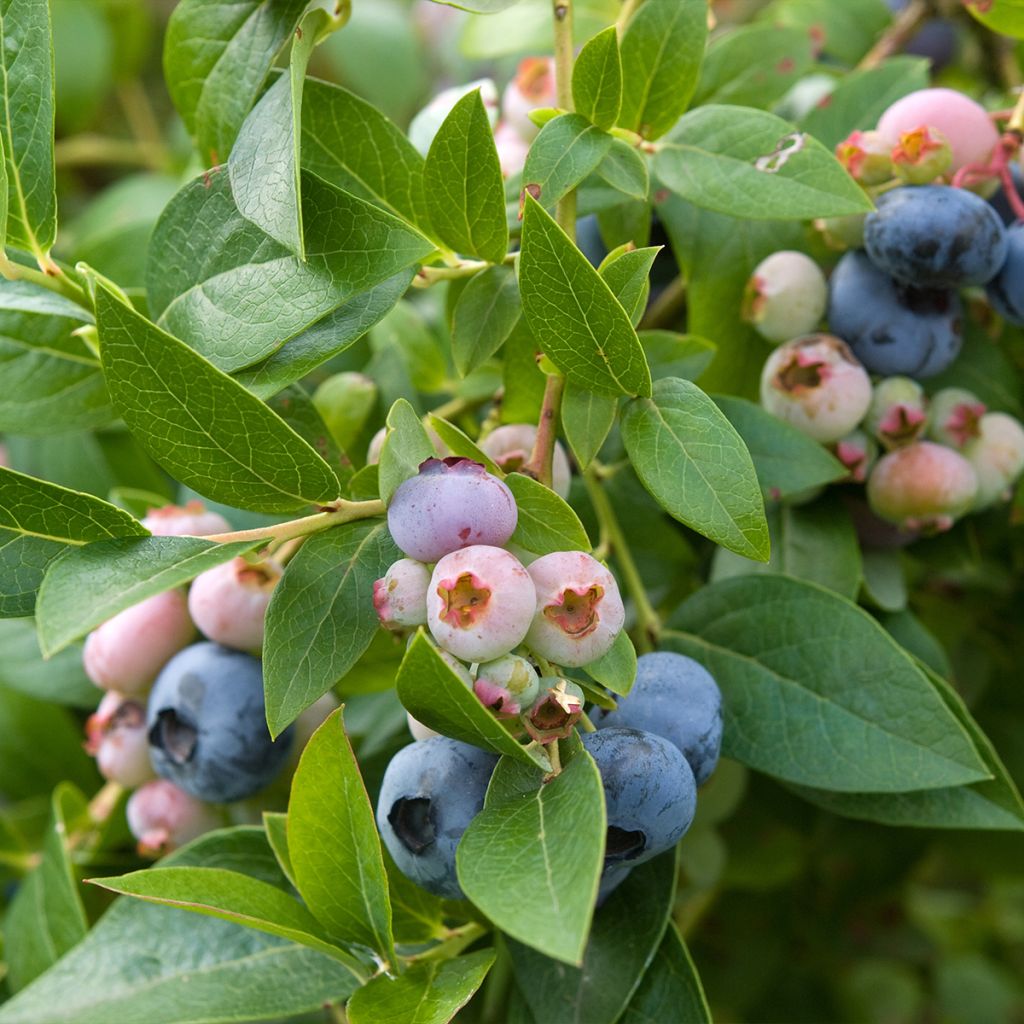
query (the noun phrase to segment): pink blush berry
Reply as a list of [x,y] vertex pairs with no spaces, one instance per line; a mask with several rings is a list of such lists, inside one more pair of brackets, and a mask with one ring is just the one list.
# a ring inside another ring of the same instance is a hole
[[132,795],[126,806],[126,816],[130,830],[137,840],[140,854],[151,857],[161,856],[220,826],[221,819],[211,806],[193,797],[166,780],[159,779],[145,784]]
[[[534,424],[505,424],[495,429],[480,442],[480,449],[493,460],[505,473],[516,472],[530,459],[537,436],[537,429]],[[563,498],[568,498],[571,484],[571,470],[568,457],[562,444],[556,440],[553,451],[552,468],[552,489]]]
[[426,623],[426,600],[431,574],[430,570],[425,564],[406,558],[397,561],[390,567],[384,577],[375,581],[373,589],[373,604],[383,626],[388,629],[412,628]]
[[487,473],[481,464],[462,458],[450,458],[444,460],[430,459],[422,464],[418,475],[404,481],[395,492],[388,509],[388,526],[395,543],[409,558],[428,563],[436,562],[446,554],[471,545],[502,546],[512,537],[517,523],[517,509],[513,495],[504,482]]
[[532,561],[528,570],[537,591],[537,611],[526,638],[527,644],[533,651],[556,664],[568,667],[580,667],[596,660],[608,652],[624,624],[624,607],[615,579],[607,569],[589,555],[582,552],[554,552]]
[[491,661],[507,653],[521,643],[528,630],[536,608],[536,595],[530,575],[514,556],[497,547],[477,545],[449,553],[436,564],[427,597],[427,624],[438,646],[467,663]]
[[98,686],[131,695],[138,695],[146,690],[169,659],[194,640],[196,631],[188,612],[187,600],[182,590],[171,590],[149,598],[115,616],[90,633],[84,646],[83,663],[86,674]]
[[529,142],[538,135],[539,129],[528,116],[532,110],[556,106],[555,65],[552,57],[526,57],[520,63],[515,77],[505,89],[502,99],[502,120],[517,132],[523,140]]
[[494,138],[499,160],[502,176],[507,179],[523,171],[529,149],[529,144],[516,130],[506,123],[502,122],[497,125],[494,132]]
[[191,501],[182,507],[171,505],[151,510],[140,522],[155,536],[205,536],[231,531],[231,525],[218,513],[207,510],[200,501]]
[[269,561],[253,564],[240,557],[200,574],[193,582],[189,592],[188,605],[193,621],[206,637],[225,646],[244,651],[260,650],[263,643],[266,611],[274,589],[282,574],[281,566]]
[[537,672],[525,658],[510,654],[491,662],[480,665],[473,688],[476,695],[484,705],[492,710],[500,717],[514,717],[529,709],[537,698],[540,683]]
[[[128,788],[134,788],[154,778],[155,774],[150,761],[145,709],[138,701],[122,699],[116,711],[109,718],[97,743],[94,751],[99,771],[104,778]],[[108,692],[108,696],[120,696]]]

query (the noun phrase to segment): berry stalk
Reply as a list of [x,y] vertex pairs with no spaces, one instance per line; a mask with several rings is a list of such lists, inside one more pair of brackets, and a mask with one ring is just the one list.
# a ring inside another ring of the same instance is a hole
[[558,374],[552,374],[547,377],[536,439],[529,461],[522,466],[520,472],[533,477],[548,487],[552,487],[554,449],[557,436],[557,427],[562,399],[564,392],[565,378]]
[[352,501],[337,499],[321,511],[312,515],[266,527],[208,535],[205,539],[218,543],[227,543],[237,541],[256,541],[263,540],[283,542],[297,537],[301,537],[353,521],[383,515],[387,508],[380,500]]

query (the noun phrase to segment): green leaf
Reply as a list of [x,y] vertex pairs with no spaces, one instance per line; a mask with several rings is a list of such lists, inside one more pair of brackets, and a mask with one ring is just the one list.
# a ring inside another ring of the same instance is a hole
[[620,1019],[620,1024],[659,1024],[670,1019],[681,1024],[712,1024],[712,1018],[701,982],[687,948],[675,924],[669,923],[653,960],[645,973],[624,1014]]
[[304,905],[277,886],[239,872],[223,868],[198,866],[180,867],[167,866],[157,870],[142,870],[115,877],[88,879],[90,883],[119,894],[138,898],[159,905],[177,908],[235,923],[309,947],[334,958],[352,970],[356,977],[362,977],[362,965],[345,951],[325,939],[320,924]]
[[292,35],[306,6],[306,0],[181,0],[168,22],[163,59],[165,80],[172,99],[194,139],[202,161],[211,164],[225,161],[245,118],[257,98],[277,54]]
[[642,484],[670,515],[723,546],[748,557],[766,561],[769,554],[769,539],[763,504],[754,466],[742,438],[706,394],[692,383],[675,377],[657,381],[651,399],[633,399],[624,409],[621,422],[623,442]]
[[0,66],[3,76],[4,115],[0,121],[0,146],[5,162],[6,192],[6,243],[40,256],[48,252],[55,240],[57,224],[54,159],[54,81],[49,0],[1,0],[0,5]]
[[478,90],[473,90],[456,103],[435,136],[426,159],[424,174],[426,204],[434,230],[441,239],[458,252],[501,264],[507,252],[509,235],[506,220],[503,180],[490,123]]
[[863,582],[866,597],[876,606],[887,612],[901,612],[907,605],[908,599],[907,586],[902,563],[899,552],[895,550],[869,549],[863,551]]
[[613,425],[617,409],[616,399],[581,388],[570,382],[566,382],[561,408],[561,420],[565,437],[580,467],[585,469],[600,451]]
[[769,108],[812,68],[814,61],[811,33],[795,28],[783,28],[775,24],[753,24],[734,29],[714,39],[708,47],[694,101],[695,105],[714,103]]
[[49,702],[90,710],[96,708],[97,692],[95,686],[85,674],[82,665],[82,651],[77,648],[68,649],[57,656],[45,661],[41,657],[34,622],[29,619],[0,619],[0,686]]
[[502,758],[491,779],[484,808],[473,820],[458,845],[457,862],[459,882],[468,898],[503,932],[555,959],[574,965],[581,964],[588,936],[603,863],[606,822],[601,778],[592,757],[581,747],[558,775],[544,783],[544,771]]
[[711,578],[712,582],[736,576],[757,573],[780,573],[819,584],[851,600],[856,598],[861,583],[861,555],[856,533],[843,503],[835,494],[828,494],[813,503],[799,506],[772,504],[767,507],[767,512],[771,541],[771,558],[769,563],[755,562],[721,548],[715,552]]
[[600,658],[585,666],[585,670],[596,682],[618,694],[625,695],[629,693],[637,676],[637,654],[628,633],[624,629],[617,636],[610,650]]
[[684,334],[658,329],[640,331],[639,336],[654,378],[679,377],[696,382],[714,359],[717,346],[704,338],[691,334]]
[[623,83],[622,70],[615,26],[611,26],[595,36],[583,47],[575,61],[572,76],[572,88],[573,100],[576,111],[597,127],[606,130],[615,125],[621,108]]
[[843,792],[890,792],[944,787],[985,780],[990,774],[964,729],[924,674],[874,619],[848,601],[816,585],[780,576],[755,576],[726,580],[704,588],[672,615],[663,645],[696,658],[714,675],[725,697],[725,755],[787,781]]
[[287,833],[287,814],[280,812],[263,811],[262,818],[267,841],[274,854],[282,872],[293,887],[297,888],[288,848]]
[[29,435],[60,433],[103,425],[113,418],[97,358],[73,332],[91,319],[81,307],[54,293],[27,282],[0,280],[0,370],[5,386],[0,396],[0,431]]
[[513,494],[518,510],[518,523],[510,541],[537,555],[569,550],[590,551],[591,544],[586,532],[574,510],[557,494],[548,487],[531,478],[518,473],[511,473],[504,479]]
[[348,1020],[353,1024],[448,1024],[479,988],[494,962],[494,951],[488,949],[449,959],[430,961],[414,965],[399,976],[380,975],[354,993],[346,1008]]
[[[928,87],[929,79],[929,62],[925,59],[909,57],[893,57],[874,68],[854,71],[842,78],[836,88],[829,94],[827,103],[814,106],[801,121],[801,127],[831,149],[855,130],[874,128],[880,117],[892,103],[911,92]],[[779,32],[778,26],[771,26],[770,33]]]
[[387,433],[380,453],[379,472],[380,496],[383,501],[390,502],[395,491],[405,480],[417,475],[420,465],[426,460],[437,457],[434,446],[417,413],[407,401],[399,399],[392,405],[386,421]]
[[[195,537],[146,537],[99,541],[69,550],[50,565],[39,591],[36,614],[40,648],[48,658],[116,614],[152,596],[187,583],[201,573],[258,547],[261,542],[247,541],[219,544]],[[82,601],[82,593],[90,594],[87,602]]]
[[633,325],[637,325],[643,316],[650,290],[649,275],[655,259],[660,251],[658,246],[625,251],[602,263],[599,273],[628,314]]
[[306,745],[294,777],[289,802],[287,830],[291,860],[299,891],[310,910],[334,938],[371,948],[392,965],[395,961],[388,884],[372,807],[344,726],[342,708],[330,715]]
[[264,650],[264,679],[268,725],[273,736],[279,735],[303,711],[345,676],[366,650],[380,625],[372,603],[372,585],[401,554],[391,540],[385,522],[364,519],[310,536],[289,563],[273,594],[267,610]]
[[826,147],[808,134],[772,114],[744,107],[708,105],[686,114],[654,159],[654,171],[667,187],[694,204],[738,218],[802,220],[870,212],[872,202]]
[[703,0],[645,0],[629,22],[620,46],[624,88],[619,125],[637,132],[649,139],[655,139],[667,132],[686,109],[697,85],[707,32],[707,8]]
[[143,447],[178,480],[214,501],[263,512],[287,512],[337,499],[340,487],[336,475],[316,452],[264,404],[182,342],[158,329],[121,301],[103,284],[97,281],[96,306],[103,370],[114,406]]
[[818,52],[826,55],[825,60],[832,60],[849,67],[856,65],[865,55],[891,21],[891,10],[883,0],[846,0],[838,4],[831,0],[775,0],[759,11],[760,19],[771,22],[774,27],[794,27],[812,35]]
[[739,433],[751,454],[764,496],[775,500],[784,499],[808,490],[843,479],[847,474],[846,468],[820,444],[790,425],[783,422],[752,402],[736,397],[716,395],[712,398]]
[[417,720],[441,733],[501,755],[509,755],[529,766],[551,770],[545,753],[520,745],[492,715],[442,658],[421,628],[408,647],[396,680],[396,689],[401,703]]
[[126,512],[90,495],[70,490],[0,466],[0,618],[31,615],[35,604],[36,594],[49,562],[68,548],[107,538],[145,535],[145,528]]
[[492,357],[509,337],[521,314],[521,306],[518,283],[512,267],[499,265],[487,268],[472,278],[461,293],[455,307],[452,328],[452,355],[458,372],[464,377]]
[[434,2],[453,7],[466,11],[483,14],[492,14],[508,8],[519,2],[519,0],[434,0]]
[[304,167],[334,185],[382,208],[423,230],[429,229],[423,186],[424,159],[400,130],[371,103],[336,85],[312,79],[306,82],[302,115],[302,163]]
[[538,185],[539,199],[544,207],[551,208],[599,165],[611,146],[612,137],[579,114],[567,113],[556,117],[544,125],[530,147],[522,177],[523,185]]
[[[634,869],[624,883],[614,890],[595,916],[581,969],[568,967],[513,941],[509,944],[518,983],[530,1007],[535,1024],[614,1024],[621,1015],[656,952],[669,919],[675,891],[676,859],[674,850]],[[676,1020],[670,1015],[663,1024]]]
[[12,992],[17,992],[36,978],[86,936],[88,923],[75,876],[68,841],[75,822],[87,816],[87,802],[83,794],[69,783],[63,782],[55,789],[51,802],[51,816],[43,843],[41,862],[21,883],[11,904],[4,925],[8,969],[7,984]]
[[156,226],[150,246],[147,284],[151,312],[160,326],[189,344],[225,372],[246,367],[275,354],[284,344],[360,294],[383,283],[433,251],[434,245],[399,219],[307,173],[302,176],[302,204],[305,233],[306,260],[301,259],[240,214],[233,197],[228,173],[219,168],[187,184],[167,207]]
[[949,656],[941,641],[908,609],[878,615],[879,620],[894,639],[906,650],[927,666],[931,671],[948,680],[953,678],[953,670]]
[[608,185],[630,197],[642,201],[647,199],[649,188],[649,175],[646,161],[633,146],[621,139],[613,138],[611,146],[596,169],[597,176]]
[[1024,0],[965,0],[963,5],[974,18],[993,31],[1019,39],[1024,38]]
[[506,473],[461,430],[446,420],[430,413],[428,419],[430,429],[438,435],[453,455],[468,458],[483,465],[487,471],[500,479],[504,479]]
[[428,892],[405,876],[396,866],[387,849],[383,847],[384,858],[388,876],[395,937],[397,943],[420,944],[435,939],[442,939],[448,934],[444,922],[444,903],[440,898]]
[[[117,900],[82,941],[39,979],[0,1008],[1,1024],[43,1024],[54,1020],[54,1006],[60,1006],[59,1019],[82,1024],[109,1024],[113,1021],[144,1021],[148,1024],[178,1024],[201,1021],[205,1024],[238,1024],[243,1021],[277,1020],[307,1013],[321,1013],[323,1005],[346,999],[356,986],[353,976],[331,957],[236,924],[130,899]],[[286,886],[261,829],[242,828],[210,833],[161,862],[167,867],[199,866],[235,870],[282,887]]]
[[621,393],[649,395],[650,377],[643,351],[628,316],[606,283],[541,206],[526,194],[519,274],[525,320],[540,347],[569,380],[596,392],[616,396]]

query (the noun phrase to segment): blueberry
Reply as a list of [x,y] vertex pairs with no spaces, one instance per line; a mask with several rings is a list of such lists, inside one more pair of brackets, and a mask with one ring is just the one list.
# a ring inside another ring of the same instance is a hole
[[373,604],[383,626],[389,629],[399,629],[424,625],[427,620],[427,594],[432,571],[424,564],[408,558],[403,558],[392,564],[382,578],[375,581],[373,588]]
[[[1009,228],[1017,220],[1017,216],[1010,204],[1004,187],[1001,183],[999,188],[988,200],[1002,220],[1005,226]],[[1017,161],[1012,161],[1009,166],[1012,178],[1018,193],[1024,191],[1024,172]],[[1012,252],[1013,238],[1012,232],[1007,236]]]
[[609,728],[582,735],[582,743],[594,759],[601,774],[607,813],[605,866],[624,864],[637,865],[674,846],[690,827],[696,808],[696,783],[688,762],[671,742],[652,733],[630,728]]
[[1005,261],[997,274],[987,287],[987,293],[990,301],[998,313],[1016,326],[1024,326],[1024,223],[1018,223],[1007,230],[1008,250]]
[[482,808],[488,784],[497,761],[496,757],[470,745],[442,736],[414,742],[400,750],[389,763],[382,782],[377,809],[377,822],[382,838],[397,866],[407,877],[434,894],[451,899],[464,898],[456,876],[456,849],[467,827]]
[[875,265],[890,276],[918,288],[951,288],[985,284],[997,274],[1007,255],[1006,231],[998,215],[989,203],[972,192],[942,185],[924,185],[894,189],[878,198],[876,211],[868,215],[865,225],[865,247]]
[[878,269],[864,252],[850,251],[840,260],[831,277],[828,316],[831,331],[845,340],[867,371],[885,375],[901,374],[920,379],[940,373],[951,365],[959,353],[962,343],[962,308],[958,296],[953,291],[914,288],[899,283]]
[[175,656],[161,672],[150,695],[147,716],[151,759],[156,772],[193,796],[214,803],[231,802],[251,795],[271,782],[286,762],[293,737],[292,727],[273,742],[266,724],[262,668],[258,658],[208,642],[194,644]]
[[673,652],[657,652],[642,655],[638,660],[636,679],[628,695],[620,699],[615,711],[595,710],[592,717],[597,728],[622,727],[647,731],[668,740],[683,754],[693,772],[697,785],[702,784],[713,772],[718,762],[722,736],[722,702],[721,693],[713,677],[704,667],[691,658]]
[[822,319],[827,303],[827,287],[825,278],[818,266],[810,257],[799,251],[780,250],[765,258],[755,268],[745,288],[743,310],[743,316],[766,340],[776,343],[787,341],[813,331]]

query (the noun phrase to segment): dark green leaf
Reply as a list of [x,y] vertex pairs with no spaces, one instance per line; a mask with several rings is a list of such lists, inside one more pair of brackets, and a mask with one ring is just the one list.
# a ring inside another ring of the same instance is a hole
[[[40,648],[48,658],[116,614],[150,597],[188,582],[200,573],[260,546],[252,541],[219,544],[195,537],[131,537],[100,541],[69,550],[49,567],[39,592],[36,614]],[[82,601],[82,593],[89,593],[89,601]]]
[[656,247],[627,250],[604,262],[599,269],[600,274],[628,314],[633,325],[637,325],[643,315],[650,290],[649,283],[650,270],[660,250]]
[[420,465],[426,460],[436,457],[434,446],[419,417],[410,404],[402,398],[391,406],[386,422],[387,432],[380,454],[379,471],[380,496],[383,501],[389,502],[395,491],[405,480],[417,475]]
[[624,88],[619,125],[638,132],[646,138],[655,139],[667,132],[687,108],[698,81],[707,32],[707,9],[704,0],[645,0],[628,25],[620,46]]
[[615,693],[625,695],[629,693],[637,676],[637,654],[627,632],[623,630],[617,636],[610,650],[600,658],[585,666],[585,670],[594,680]]
[[468,898],[503,932],[552,958],[571,964],[580,964],[586,947],[603,861],[606,822],[601,778],[592,757],[580,748],[559,774],[545,784],[543,771],[504,757],[492,776],[484,809],[475,817],[459,843],[457,859],[459,882]]
[[490,123],[478,90],[474,90],[456,103],[433,140],[425,163],[424,180],[427,207],[434,230],[443,241],[458,252],[497,263],[504,261],[508,246],[508,230],[506,221],[503,180]]
[[293,780],[289,804],[287,830],[291,860],[300,895],[330,935],[341,941],[367,946],[393,965],[395,959],[387,878],[373,811],[351,745],[344,729],[343,710],[337,710],[320,726],[305,748]]
[[570,550],[591,551],[590,541],[576,513],[561,497],[548,487],[529,477],[512,472],[504,480],[514,495],[518,511],[518,523],[510,541],[537,555]]
[[568,378],[581,386],[603,394],[650,394],[650,377],[643,351],[627,314],[603,279],[537,202],[527,194],[523,230],[523,245],[519,272],[524,315],[530,329],[541,349]]
[[670,1019],[679,1024],[711,1024],[712,1018],[697,970],[675,924],[670,923],[663,936],[655,956],[629,1003],[625,1013],[620,1019],[620,1024],[661,1024]]
[[878,617],[886,629],[902,647],[921,661],[932,671],[947,680],[953,678],[953,671],[949,656],[940,640],[907,608],[896,611],[882,614]]
[[907,586],[900,554],[898,550],[866,549],[863,553],[863,582],[866,595],[871,602],[883,611],[896,612],[905,609],[908,599]]
[[457,369],[463,377],[493,356],[509,336],[520,316],[521,308],[518,284],[514,270],[508,266],[492,266],[475,275],[464,288],[455,306],[452,328],[452,355]]
[[[396,866],[387,849],[383,847],[385,865],[387,870],[393,918],[393,926],[396,942],[415,944],[445,937],[447,930],[444,924],[444,904],[440,898],[428,892],[405,876]],[[394,682],[392,674],[389,686]]]
[[748,557],[764,560],[769,556],[769,538],[757,476],[743,440],[713,402],[696,385],[682,379],[668,378],[656,382],[652,399],[636,399],[626,405],[621,424],[623,440],[637,474],[658,503],[675,518],[727,548]]
[[716,345],[702,337],[658,329],[640,331],[639,336],[654,378],[679,377],[696,382],[715,358]]
[[890,22],[890,9],[884,0],[843,0],[842,4],[830,0],[775,0],[760,10],[760,17],[776,27],[795,27],[813,36],[818,51],[846,66],[856,65],[867,52]]
[[264,651],[264,676],[268,724],[273,735],[278,735],[303,711],[340,680],[364,653],[380,625],[372,603],[372,585],[400,555],[381,520],[363,520],[330,529],[310,537],[288,564],[284,576],[274,590],[267,612]]
[[573,67],[572,80],[573,101],[576,111],[599,128],[607,130],[615,125],[620,111],[622,99],[622,70],[615,27],[611,26],[595,36],[582,48]]
[[91,710],[97,704],[97,689],[85,674],[82,665],[82,651],[77,648],[67,649],[55,657],[44,661],[40,653],[34,622],[30,619],[5,619],[0,622],[0,686],[46,701]]
[[613,188],[632,198],[639,200],[646,200],[649,189],[649,175],[646,161],[635,148],[623,140],[615,138],[595,172],[598,177]]
[[544,207],[551,208],[595,169],[607,153],[613,138],[579,114],[567,113],[554,118],[546,123],[530,147],[522,177],[523,184],[539,186],[539,199]]
[[546,755],[535,749],[531,750],[517,742],[481,703],[472,691],[456,675],[421,629],[410,644],[401,665],[396,682],[397,693],[402,704],[417,720],[439,732],[498,754],[510,755],[529,766],[551,770]]
[[417,964],[398,976],[380,975],[355,993],[346,1007],[348,1020],[353,1024],[447,1024],[470,999],[482,983],[494,960],[494,950],[481,950],[467,955]]
[[165,79],[174,104],[194,138],[202,160],[215,165],[226,159],[242,124],[261,89],[276,56],[293,33],[306,6],[306,0],[183,0],[175,9],[168,24],[163,57]]
[[580,466],[585,469],[600,450],[613,425],[617,409],[616,399],[581,388],[570,382],[566,382],[561,409],[561,421],[566,440]]
[[736,217],[799,220],[870,212],[873,204],[826,147],[815,139],[772,114],[744,107],[709,105],[690,112],[680,122],[654,160],[655,173],[669,188],[694,204]]
[[501,479],[505,477],[505,472],[462,431],[449,422],[431,413],[428,417],[430,429],[438,435],[453,455],[468,458],[483,465],[489,473]]
[[159,330],[122,302],[104,284],[97,282],[96,305],[103,369],[114,406],[147,451],[179,481],[211,499],[242,508],[287,512],[336,499],[340,488],[336,475],[317,453],[265,405],[183,343]]
[[784,780],[842,792],[891,792],[945,787],[984,780],[990,775],[967,733],[924,674],[872,618],[850,602],[818,586],[781,576],[754,576],[726,580],[704,588],[671,617],[663,645],[696,658],[714,675],[725,696],[725,754]]

